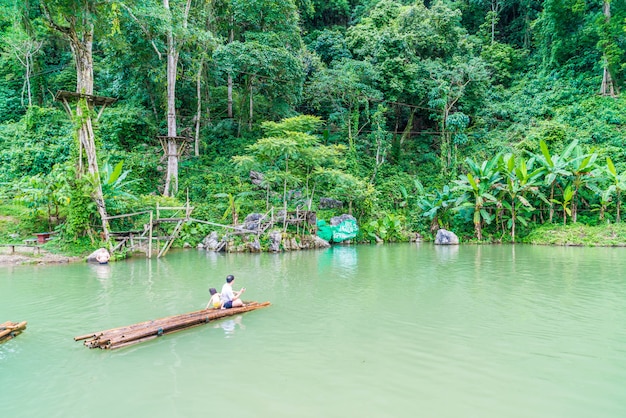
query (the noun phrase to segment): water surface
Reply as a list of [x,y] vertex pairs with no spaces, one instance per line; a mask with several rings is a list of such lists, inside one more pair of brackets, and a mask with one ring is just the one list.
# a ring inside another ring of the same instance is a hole
[[[626,273],[626,249],[513,246],[436,247],[425,243],[376,246],[336,247],[326,250],[279,254],[219,254],[192,250],[169,253],[163,260],[134,259],[108,265],[21,266],[0,268],[0,321],[28,321],[26,332],[0,346],[0,398],[3,417],[200,417],[222,415],[241,417],[331,417],[348,416],[391,417],[403,415],[439,417],[626,417]],[[272,306],[119,350],[88,350],[73,336],[200,309],[207,305],[210,287],[220,288],[227,273],[236,275],[235,288],[246,286],[245,300],[272,301]]]

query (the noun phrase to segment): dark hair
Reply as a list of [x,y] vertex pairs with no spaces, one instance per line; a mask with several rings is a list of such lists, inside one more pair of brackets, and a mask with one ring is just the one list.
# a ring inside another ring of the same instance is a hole
[[230,283],[236,278],[232,275],[228,275],[226,278],[226,282]]
[[209,291],[211,295],[213,295],[217,293],[216,289],[214,288],[210,288]]

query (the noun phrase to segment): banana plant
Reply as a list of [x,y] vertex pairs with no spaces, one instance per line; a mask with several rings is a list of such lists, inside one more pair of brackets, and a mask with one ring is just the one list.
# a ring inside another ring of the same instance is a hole
[[610,157],[607,157],[606,160],[607,164],[606,171],[611,182],[611,183],[608,189],[609,193],[611,194],[615,193],[616,197],[616,222],[620,223],[621,196],[622,192],[626,189],[626,172],[618,173]]
[[127,189],[131,184],[139,182],[139,179],[126,181],[127,176],[130,174],[131,170],[127,170],[123,171],[123,167],[124,161],[122,160],[113,167],[109,162],[106,162],[103,167],[100,174],[103,192],[104,196],[107,201],[111,201],[116,199],[125,198],[136,200],[138,198]]
[[222,216],[222,220],[226,220],[230,215],[232,218],[232,224],[237,225],[239,221],[238,217],[240,212],[243,201],[246,198],[254,195],[254,192],[246,191],[234,194],[232,193],[220,193],[214,194],[214,197],[219,198],[223,198],[227,199],[227,203],[226,208]]
[[595,167],[595,162],[598,156],[597,152],[588,153],[584,153],[579,145],[573,149],[574,154],[573,158],[569,161],[568,168],[572,175],[572,192],[573,192],[571,208],[571,217],[573,222],[575,223],[577,218],[577,198],[579,190],[583,187],[586,187],[591,179],[591,174]]
[[431,224],[431,233],[441,227],[448,227],[448,215],[453,206],[452,206],[456,199],[455,198],[450,187],[446,185],[440,190],[436,190],[431,193],[426,193],[424,188],[419,180],[415,180],[415,186],[417,193],[416,203],[422,212],[422,216],[430,220]]
[[545,171],[544,176],[544,184],[549,187],[550,193],[548,200],[549,202],[549,222],[552,222],[554,214],[554,207],[555,189],[560,178],[567,178],[573,174],[568,168],[570,161],[570,156],[577,145],[578,141],[574,140],[565,148],[561,154],[551,154],[545,140],[540,140],[540,144],[541,154],[532,154],[538,163],[540,163]]
[[494,216],[487,211],[486,207],[496,204],[497,199],[492,193],[501,177],[497,167],[499,156],[497,155],[490,160],[483,162],[480,166],[469,157],[465,161],[470,171],[466,174],[453,182],[457,185],[452,189],[462,193],[456,202],[457,208],[472,207],[474,211],[473,218],[474,227],[478,241],[482,239],[482,225],[483,221],[489,224],[493,220]]
[[563,220],[565,226],[567,223],[567,215],[572,216],[571,206],[574,195],[573,189],[572,189],[571,185],[567,185],[563,192],[562,202],[554,198],[552,201],[560,206],[563,212]]
[[515,242],[515,234],[517,221],[523,225],[527,225],[527,216],[535,210],[526,197],[529,193],[534,195],[547,203],[548,202],[538,186],[542,183],[543,168],[533,169],[534,163],[534,157],[527,160],[521,157],[518,160],[513,154],[507,154],[500,159],[500,170],[504,177],[505,182],[495,185],[503,193],[502,205],[508,212],[509,218],[507,222],[507,226],[511,231],[511,236],[512,242]]

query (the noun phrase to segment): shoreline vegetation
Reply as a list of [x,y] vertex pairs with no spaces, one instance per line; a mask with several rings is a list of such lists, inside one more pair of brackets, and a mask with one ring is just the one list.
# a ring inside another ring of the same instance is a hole
[[[299,250],[317,245],[310,233],[318,224],[346,214],[354,218],[360,231],[353,242],[405,242],[416,236],[427,242],[439,227],[455,233],[462,244],[515,243],[588,246],[626,246],[621,223],[626,186],[626,94],[626,33],[623,25],[626,2],[509,3],[490,11],[485,2],[407,2],[398,0],[215,2],[132,3],[120,8],[113,2],[36,1],[7,3],[0,17],[1,60],[0,71],[0,242],[8,253],[14,241],[43,254],[24,255],[28,262],[46,264],[47,253],[82,256],[102,247],[113,249],[115,259],[160,247],[159,257],[173,248],[194,247],[215,228],[228,229],[233,240],[218,238],[215,250],[246,252]],[[243,215],[259,215],[255,238],[240,228]]]
[[[578,224],[566,225],[557,225],[551,224],[538,227],[517,244],[528,245],[572,246],[583,247],[626,247],[626,225],[620,224],[611,224],[596,226],[590,226]],[[36,253],[31,248],[21,252],[18,248],[13,254],[8,254],[4,248],[0,254],[0,267],[20,265],[46,265],[63,264],[86,261],[87,254],[79,256],[59,253],[57,248],[42,248]],[[481,242],[462,240],[460,244],[472,245],[477,244],[492,245],[496,242],[481,241]],[[362,243],[355,242],[348,245],[358,245]],[[136,253],[135,257],[141,255]]]

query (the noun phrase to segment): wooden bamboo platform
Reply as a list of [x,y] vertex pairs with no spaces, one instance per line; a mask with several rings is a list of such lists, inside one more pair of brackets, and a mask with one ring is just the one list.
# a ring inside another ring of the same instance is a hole
[[7,321],[7,322],[0,324],[0,343],[7,341],[15,337],[21,333],[26,328],[27,322],[25,321],[18,323]]
[[133,325],[106,330],[75,337],[74,341],[85,340],[83,344],[89,348],[112,349],[120,348],[150,340],[161,336],[193,327],[206,324],[213,320],[246,312],[269,306],[271,302],[251,302],[242,307],[227,309],[206,309],[139,323]]

